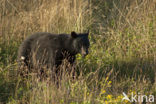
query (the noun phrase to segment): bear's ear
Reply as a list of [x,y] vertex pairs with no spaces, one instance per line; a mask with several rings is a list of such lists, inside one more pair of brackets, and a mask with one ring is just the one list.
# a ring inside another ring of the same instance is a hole
[[73,31],[72,33],[71,31],[71,37],[73,38],[77,38],[78,37],[77,33]]
[[89,29],[87,32],[87,37],[89,34]]
[[88,29],[87,34],[89,34],[89,30]]

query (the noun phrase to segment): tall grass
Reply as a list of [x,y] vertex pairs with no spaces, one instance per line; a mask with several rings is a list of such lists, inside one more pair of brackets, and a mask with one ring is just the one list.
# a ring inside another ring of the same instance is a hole
[[[98,1],[94,0],[30,0],[25,1],[21,0],[16,0],[16,2],[12,0],[1,0],[0,3],[0,102],[14,104],[20,103],[41,104],[95,104],[114,103],[112,104],[131,103],[126,101],[122,102],[123,97],[122,92],[126,93],[130,96],[132,92],[137,94],[139,93],[145,95],[152,95],[156,96],[155,79],[156,81],[156,28],[156,2],[153,0],[105,0]],[[53,82],[49,79],[42,81],[32,73],[28,73],[29,78],[21,78],[17,73],[19,72],[16,61],[17,51],[20,44],[27,36],[35,32],[67,33],[73,31],[80,32],[84,32],[89,29],[90,31],[90,40],[91,44],[90,53],[84,60],[79,54],[77,57],[76,68],[78,76],[75,80],[65,72],[62,77],[59,88],[57,88]]]

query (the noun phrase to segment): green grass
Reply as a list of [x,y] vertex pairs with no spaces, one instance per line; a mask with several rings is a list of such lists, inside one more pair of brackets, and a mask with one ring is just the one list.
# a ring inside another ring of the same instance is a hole
[[[105,104],[110,103],[112,104],[131,103],[126,100],[122,102],[123,94],[124,91],[129,96],[131,96],[132,92],[136,94],[153,95],[156,97],[156,76],[156,23],[155,0],[104,0],[100,1],[94,0],[59,0],[61,1],[53,0],[48,1],[46,0],[41,0],[35,1],[29,0],[25,1],[19,0],[15,2],[11,0],[1,0],[0,3],[0,103],[17,104],[26,104],[24,103],[33,104]],[[17,64],[17,54],[18,48],[22,41],[29,35],[35,32],[69,33],[72,31],[81,32],[86,32],[89,28],[90,34],[89,38],[91,45],[88,56],[84,59],[79,55],[77,55],[76,67],[78,74],[77,79],[74,79],[64,71],[63,77],[60,83],[59,89],[50,79],[50,77],[42,81],[33,73],[28,74],[28,78],[24,78],[18,75],[19,70]]]

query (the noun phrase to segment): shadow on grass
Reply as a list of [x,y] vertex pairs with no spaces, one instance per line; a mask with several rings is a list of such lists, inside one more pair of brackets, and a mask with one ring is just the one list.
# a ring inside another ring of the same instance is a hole
[[131,79],[133,78],[134,80],[138,80],[139,78],[142,79],[144,78],[149,80],[152,84],[153,83],[155,82],[156,66],[156,62],[154,60],[150,59],[143,59],[135,58],[137,59],[132,59],[129,61],[115,61],[113,64],[113,66],[115,70],[115,72],[118,72],[118,74],[117,78],[131,78]]
[[[155,76],[156,72],[156,60],[155,62],[154,58],[148,59],[132,58],[134,59],[118,59],[114,60],[111,62],[103,62],[100,66],[98,63],[94,64],[90,63],[85,65],[86,69],[83,73],[88,74],[88,73],[97,71],[98,68],[99,72],[99,76],[100,78],[108,76],[110,73],[110,78],[113,80],[117,80],[119,81],[124,79],[126,80],[127,78],[134,79],[134,81],[141,80],[145,79],[151,82],[152,83],[154,83],[156,78]],[[84,65],[81,65],[85,63],[86,62],[81,62],[79,66]]]
[[27,90],[27,87],[25,86],[23,81],[21,80],[20,79],[17,74],[17,71],[15,70],[7,70],[0,72],[0,103],[4,103],[4,104],[12,100],[12,99],[16,99],[16,98],[20,99],[25,91]]
[[8,77],[7,78],[5,74],[8,74],[5,72],[1,72],[0,75],[0,102],[7,103],[11,97],[13,97],[16,85],[15,82],[16,84],[15,80],[10,80]]

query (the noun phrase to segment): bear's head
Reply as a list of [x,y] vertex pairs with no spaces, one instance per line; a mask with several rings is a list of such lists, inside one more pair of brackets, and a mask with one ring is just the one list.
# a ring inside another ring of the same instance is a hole
[[88,53],[88,51],[90,44],[88,37],[89,33],[90,32],[86,33],[82,33],[78,34],[77,33],[73,31],[72,33],[71,31],[71,36],[73,40],[73,46],[76,53],[80,53],[84,58]]

